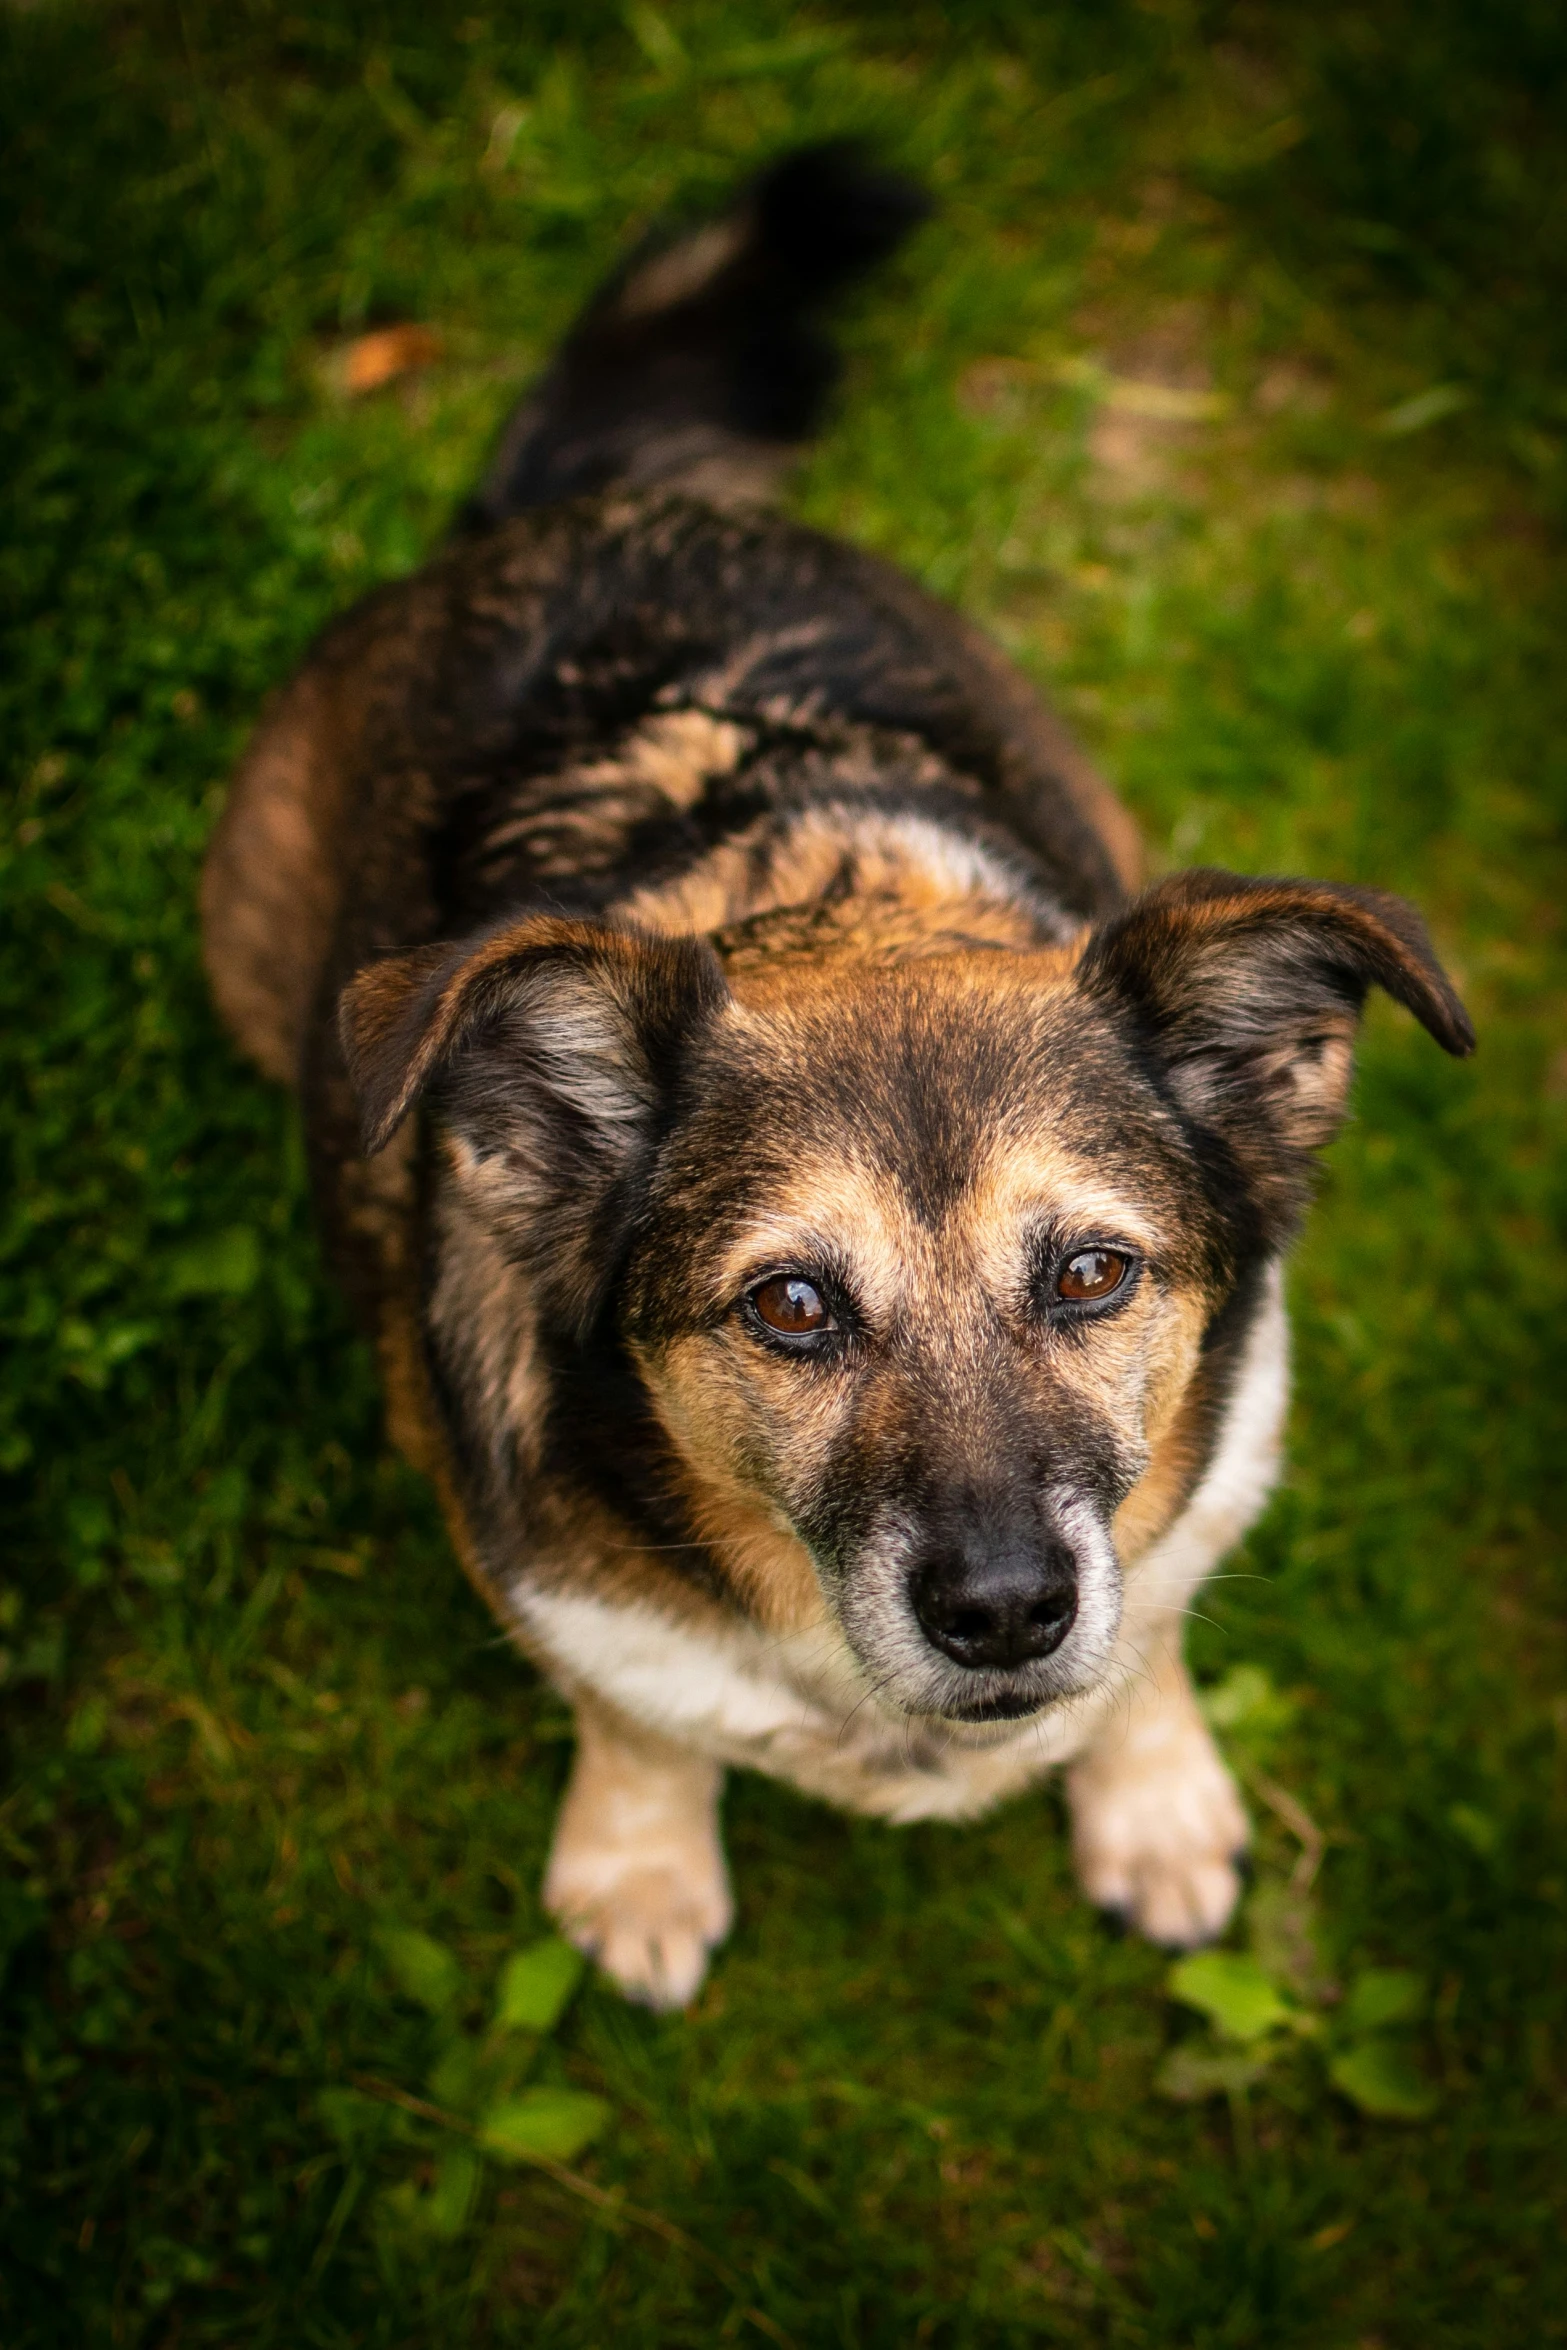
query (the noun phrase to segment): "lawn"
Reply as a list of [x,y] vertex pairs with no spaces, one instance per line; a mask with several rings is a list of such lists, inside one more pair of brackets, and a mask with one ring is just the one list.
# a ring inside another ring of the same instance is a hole
[[[1563,1527],[1567,902],[1567,29],[1536,0],[1385,0],[1377,9],[1119,0],[822,0],[575,0],[147,0],[0,9],[3,296],[3,1130],[15,1167],[0,1204],[3,1800],[0,1804],[0,2337],[9,2349],[348,2350],[348,2345],[1126,2345],[1128,2350],[1524,2350],[1567,2340]],[[1053,1791],[964,1829],[886,1830],[738,1776],[725,1805],[740,1920],[694,2012],[660,2020],[552,1971],[536,1887],[570,1747],[566,1710],[501,1643],[455,1567],[429,1492],[385,1445],[370,1362],[320,1270],[293,1111],[235,1058],[205,1001],[192,900],[202,845],[255,712],[328,615],[434,546],[509,403],[629,227],[710,200],[759,154],[849,130],[931,181],[942,210],[847,319],[843,396],[793,495],[807,518],[889,553],[992,630],[1087,739],[1143,823],[1155,870],[1197,860],[1391,885],[1418,898],[1477,1018],[1480,1052],[1458,1068],[1385,1004],[1369,1017],[1356,1107],[1292,1270],[1298,1385],[1286,1488],[1191,1627],[1195,1667],[1258,1819],[1256,1876],[1224,1969],[1180,1975],[1076,1897]],[[342,382],[354,337],[405,320],[439,338],[432,363],[358,398]],[[528,2094],[559,2122],[554,2160],[511,2160],[489,2105]]]

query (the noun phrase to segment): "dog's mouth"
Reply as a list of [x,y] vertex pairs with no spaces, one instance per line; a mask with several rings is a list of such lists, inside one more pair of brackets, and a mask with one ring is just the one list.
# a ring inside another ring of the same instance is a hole
[[1021,1669],[964,1670],[934,1648],[902,1661],[903,1669],[888,1674],[876,1656],[859,1655],[861,1670],[875,1679],[880,1705],[896,1713],[956,1732],[1002,1734],[1084,1699],[1099,1686],[1108,1667],[1118,1608],[1086,1647],[1060,1650]]
[[1018,1722],[1040,1714],[1056,1702],[1055,1694],[1029,1690],[999,1691],[968,1701],[943,1706],[939,1718],[967,1725],[982,1725]]

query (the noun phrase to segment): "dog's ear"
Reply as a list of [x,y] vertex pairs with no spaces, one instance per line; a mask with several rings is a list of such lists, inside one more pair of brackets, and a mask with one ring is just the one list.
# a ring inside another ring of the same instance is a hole
[[1476,1040],[1464,1007],[1436,960],[1423,921],[1406,901],[1386,893],[1317,882],[1247,878],[1215,870],[1194,870],[1160,883],[1092,933],[1078,971],[1085,992],[1117,1008],[1161,1071],[1179,1106],[1197,1123],[1219,1134],[1259,1187],[1265,1206],[1287,1215],[1302,1191],[1309,1152],[1333,1134],[1346,1105],[1358,1017],[1368,988],[1377,984],[1408,1008],[1447,1052],[1467,1056]]
[[656,1131],[661,1101],[687,1038],[728,996],[717,958],[700,940],[649,937],[543,916],[513,923],[476,940],[414,950],[365,967],[345,990],[339,1006],[339,1028],[368,1156],[382,1149],[422,1096],[430,1095],[454,1144],[458,1170],[499,1235],[560,1290],[581,1290],[590,1231],[603,1253],[605,1213],[626,1190]]

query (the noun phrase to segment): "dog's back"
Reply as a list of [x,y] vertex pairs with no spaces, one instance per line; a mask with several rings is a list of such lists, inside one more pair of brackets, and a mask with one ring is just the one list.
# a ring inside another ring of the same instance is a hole
[[[204,947],[216,1001],[237,1038],[269,1075],[298,1084],[323,986],[361,950],[413,943],[541,886],[556,900],[630,858],[650,872],[680,853],[680,842],[614,819],[613,757],[638,726],[618,804],[656,769],[689,800],[715,738],[669,717],[695,680],[712,702],[917,736],[966,780],[982,779],[1076,912],[1103,911],[1138,875],[1136,830],[1083,753],[985,640],[891,569],[765,514],[791,456],[818,424],[837,366],[820,314],[840,290],[891,252],[929,207],[917,187],[866,167],[850,147],[795,153],[762,174],[727,215],[637,250],[587,306],[545,377],[508,423],[486,478],[458,517],[456,543],[434,567],[377,594],[330,629],[266,715],[236,778],[203,874]],[[567,765],[604,771],[574,788],[575,826],[562,807],[534,827],[533,855],[485,863],[473,844],[510,824],[514,850],[527,829],[518,778]],[[409,903],[409,851],[430,887]]]

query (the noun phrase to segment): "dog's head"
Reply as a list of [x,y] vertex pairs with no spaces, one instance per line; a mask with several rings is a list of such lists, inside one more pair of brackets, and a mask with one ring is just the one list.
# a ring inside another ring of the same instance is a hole
[[690,1518],[753,1609],[777,1623],[825,1600],[882,1700],[911,1713],[971,1722],[1017,1718],[1094,1685],[1106,1671],[1120,1616],[1120,1563],[1169,1521],[1202,1467],[1237,1309],[1301,1212],[1313,1155],[1343,1114],[1360,1003],[1380,983],[1455,1054],[1470,1050],[1473,1032],[1411,908],[1366,891],[1193,872],[1162,884],[1068,950],[963,950],[883,963],[831,952],[721,955],[710,945],[541,918],[367,968],[344,997],[343,1034],[373,1151],[429,1088],[459,1187],[528,1277],[556,1331],[584,1333],[611,1320],[641,1379]]

